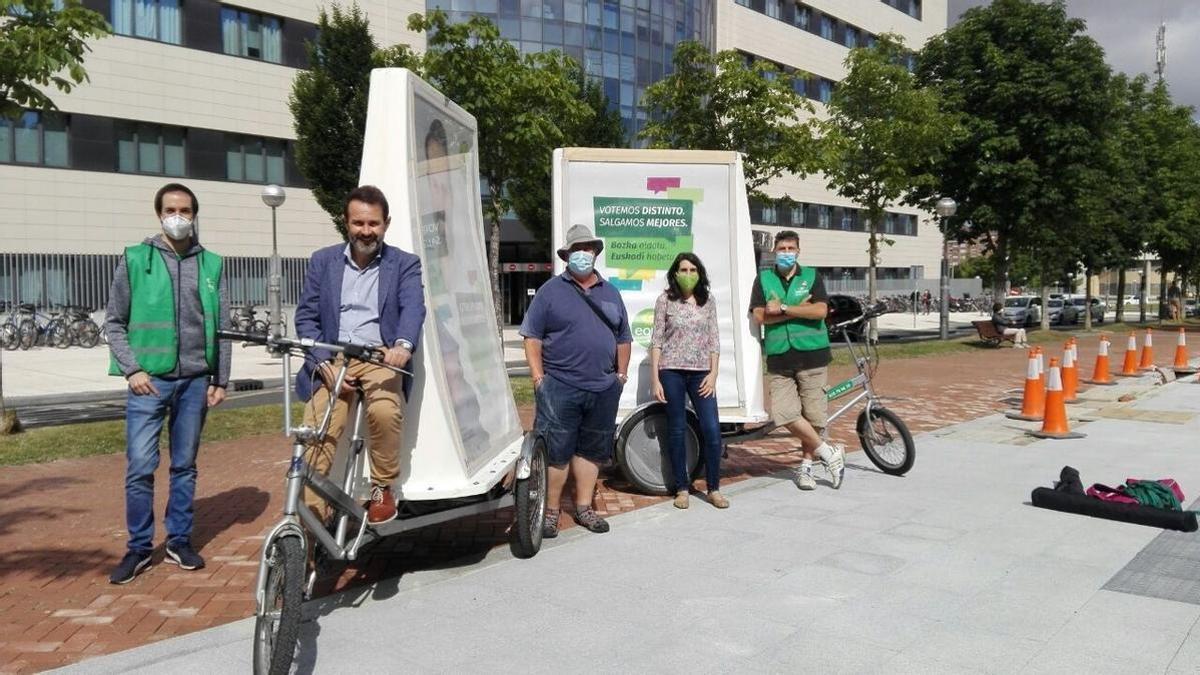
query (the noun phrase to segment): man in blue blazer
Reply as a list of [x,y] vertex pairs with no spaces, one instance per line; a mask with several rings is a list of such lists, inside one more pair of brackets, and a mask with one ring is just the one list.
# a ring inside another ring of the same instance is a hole
[[[426,312],[420,258],[383,242],[390,220],[388,203],[382,191],[373,186],[359,186],[347,198],[344,213],[349,242],[318,250],[310,260],[302,293],[295,315],[296,335],[324,342],[340,342],[379,348],[387,365],[405,368],[418,344]],[[366,396],[372,488],[367,508],[369,524],[378,525],[396,518],[395,498],[390,487],[399,475],[398,451],[402,436],[403,406],[412,383],[388,368],[356,361],[351,364],[335,403],[327,435],[307,452],[306,461],[312,469],[327,476],[346,422],[355,385],[363,387]],[[323,417],[343,357],[314,349],[299,373],[296,390],[300,399],[308,402],[304,421],[315,428]],[[322,519],[329,515],[328,505],[310,489],[305,489],[305,501]]]

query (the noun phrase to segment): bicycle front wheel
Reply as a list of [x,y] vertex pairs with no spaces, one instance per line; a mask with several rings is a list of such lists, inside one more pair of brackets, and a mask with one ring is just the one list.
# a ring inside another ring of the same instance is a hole
[[303,549],[299,538],[295,536],[285,536],[271,542],[267,553],[267,570],[263,601],[263,607],[259,608],[255,626],[254,655],[254,674],[284,675],[290,671],[298,638],[303,594],[305,562]]
[[11,351],[17,348],[19,340],[19,336],[17,327],[10,323],[6,323],[0,326],[0,345],[3,349]]
[[19,325],[18,332],[18,345],[21,350],[27,350],[33,347],[37,341],[38,331],[36,323],[30,319],[26,319]]
[[87,348],[93,348],[100,342],[100,327],[94,322],[89,319],[75,322],[71,327],[78,345]]
[[856,427],[862,448],[870,460],[883,472],[892,475],[903,475],[911,469],[915,461],[915,444],[909,430],[900,418],[893,412],[880,406],[873,406],[859,413]]

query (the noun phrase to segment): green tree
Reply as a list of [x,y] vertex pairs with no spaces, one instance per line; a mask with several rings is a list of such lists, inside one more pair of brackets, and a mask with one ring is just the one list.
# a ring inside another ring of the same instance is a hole
[[1044,263],[1055,260],[1062,246],[1073,251],[1084,230],[1072,216],[1085,186],[1085,168],[1094,158],[1112,102],[1108,91],[1109,69],[1098,44],[1084,33],[1085,23],[1068,17],[1062,0],[1042,4],[1031,0],[995,0],[991,5],[967,10],[956,25],[927,42],[919,58],[918,80],[939,90],[944,110],[957,115],[965,133],[956,136],[950,150],[931,172],[937,179],[923,191],[929,202],[944,194],[953,197],[959,205],[957,216],[949,221],[950,234],[960,238],[986,232],[985,242],[997,257],[992,285],[995,294],[1002,294],[1010,260],[1016,252],[1026,252]]
[[554,149],[563,145],[569,130],[582,127],[594,111],[578,94],[576,63],[559,52],[540,53],[522,56],[512,44],[501,38],[497,27],[482,17],[473,17],[468,22],[452,24],[443,12],[436,10],[425,15],[410,15],[408,25],[410,30],[427,33],[427,49],[421,60],[423,77],[476,118],[479,141],[479,170],[488,187],[483,199],[484,218],[490,230],[489,255],[492,289],[498,324],[501,317],[501,295],[499,289],[500,218],[513,207],[514,182],[521,174],[521,162],[548,161]]
[[343,217],[344,199],[358,184],[365,130],[370,71],[373,66],[405,66],[415,69],[420,62],[405,44],[383,52],[378,51],[366,18],[356,4],[344,10],[335,4],[329,13],[324,10],[319,13],[317,42],[307,44],[309,69],[296,74],[289,102],[296,134],[295,157],[297,168],[306,179],[317,201],[330,217],[337,231],[344,239],[347,235]]
[[868,301],[874,303],[876,296],[876,271],[881,241],[890,245],[893,241],[880,237],[886,206],[912,193],[917,187],[935,184],[929,171],[948,146],[955,127],[952,115],[942,113],[936,91],[918,86],[915,78],[904,64],[908,54],[899,35],[883,34],[872,47],[852,49],[845,61],[847,74],[834,91],[829,106],[829,115],[819,123],[822,152],[821,168],[832,190],[866,208],[868,224]]
[[[1146,237],[1150,247],[1157,252],[1164,273],[1172,271],[1187,277],[1200,261],[1200,131],[1193,117],[1192,108],[1173,104],[1164,82],[1155,86],[1150,95],[1152,169],[1148,194],[1150,222]],[[1165,300],[1165,287],[1161,294]]]
[[811,104],[794,91],[793,81],[804,74],[781,73],[773,64],[761,60],[748,64],[744,55],[732,49],[712,54],[703,44],[689,41],[677,44],[673,60],[674,73],[647,88],[644,103],[650,114],[650,121],[639,134],[655,148],[733,150],[743,153],[743,169],[747,188],[753,197],[763,197],[758,188],[787,172],[803,176],[811,171],[816,157],[816,146],[810,125],[801,121],[801,114],[813,112]]
[[[586,77],[580,68],[576,68],[575,79],[578,98],[588,106],[590,113],[576,120],[565,120],[559,123],[563,131],[563,147],[623,147],[627,145],[625,132],[619,112],[611,105],[599,83]],[[552,156],[546,155],[518,164],[516,175],[510,184],[510,194],[513,210],[524,226],[534,237],[538,245],[547,249],[551,249],[552,209],[551,189],[552,177]],[[546,111],[551,116],[558,111]]]
[[26,109],[52,110],[57,108],[45,90],[51,87],[67,94],[74,86],[89,80],[83,64],[85,54],[91,50],[86,40],[109,35],[109,28],[101,14],[85,8],[76,0],[67,0],[61,9],[55,9],[53,0],[0,0],[0,117],[15,119]]

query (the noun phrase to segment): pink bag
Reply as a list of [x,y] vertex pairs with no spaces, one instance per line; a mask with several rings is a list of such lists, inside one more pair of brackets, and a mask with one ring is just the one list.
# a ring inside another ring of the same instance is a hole
[[1115,489],[1105,485],[1097,483],[1088,488],[1086,492],[1087,496],[1110,502],[1129,504],[1138,504],[1137,500],[1132,497],[1127,495],[1119,488]]

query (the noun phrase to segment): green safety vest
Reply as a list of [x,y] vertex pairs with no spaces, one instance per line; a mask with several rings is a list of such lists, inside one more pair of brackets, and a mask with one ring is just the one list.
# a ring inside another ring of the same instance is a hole
[[[813,351],[829,347],[830,343],[826,326],[824,320],[794,318],[787,321],[764,326],[764,347],[769,356],[784,354],[790,350],[803,351]],[[780,278],[773,268],[760,271],[759,279],[766,301],[776,297],[784,304],[790,306],[800,305],[809,297],[816,278],[815,268],[802,267],[792,278],[786,291]]]
[[[145,243],[125,248],[125,259],[131,291],[128,330],[128,341],[140,368],[150,375],[163,375],[172,373],[177,366],[179,345],[177,330],[176,303],[171,276],[160,250]],[[205,250],[198,255],[198,291],[204,315],[205,343],[205,357],[211,371],[217,372],[216,339],[219,305],[219,287],[222,264],[221,256]],[[123,375],[115,358],[110,358],[110,375]]]

